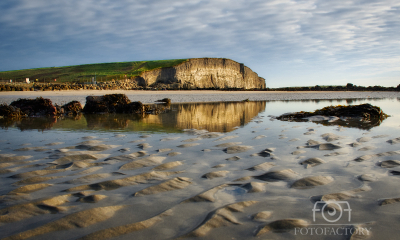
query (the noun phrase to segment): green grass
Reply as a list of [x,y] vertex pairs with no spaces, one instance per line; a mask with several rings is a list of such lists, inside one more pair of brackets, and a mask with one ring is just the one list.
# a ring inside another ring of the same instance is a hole
[[32,81],[38,80],[40,82],[54,82],[54,79],[57,79],[57,82],[85,82],[89,81],[96,76],[97,81],[104,81],[119,80],[127,78],[133,78],[142,74],[143,72],[160,68],[172,67],[188,60],[186,59],[175,59],[173,60],[140,61],[128,62],[100,63],[60,67],[55,67],[19,70],[0,72],[0,79],[5,80],[13,79],[13,82],[21,82],[28,78]]

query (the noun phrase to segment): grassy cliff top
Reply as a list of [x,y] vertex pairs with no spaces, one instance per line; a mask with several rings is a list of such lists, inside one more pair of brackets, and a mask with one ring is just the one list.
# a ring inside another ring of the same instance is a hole
[[140,75],[143,72],[165,67],[172,67],[188,60],[189,59],[175,59],[173,60],[140,61],[139,61],[90,64],[70,66],[29,69],[9,71],[0,72],[0,79],[5,80],[13,79],[13,82],[21,82],[28,78],[32,81],[39,80],[39,82],[48,81],[46,82],[57,80],[57,82],[77,82],[88,81],[96,76],[97,81],[106,81],[129,78],[133,78]]

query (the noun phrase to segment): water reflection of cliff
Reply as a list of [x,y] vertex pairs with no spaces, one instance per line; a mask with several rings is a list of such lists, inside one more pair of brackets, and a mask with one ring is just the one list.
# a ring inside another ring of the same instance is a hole
[[266,102],[219,102],[217,103],[196,103],[172,104],[170,108],[167,112],[156,115],[109,114],[90,114],[80,115],[74,118],[53,119],[37,118],[28,118],[16,121],[1,119],[0,124],[1,128],[15,127],[21,130],[30,130],[34,129],[43,131],[52,129],[61,130],[77,130],[75,131],[90,130],[107,131],[111,130],[126,131],[151,131],[176,132],[185,129],[204,129],[215,132],[228,132],[233,130],[237,127],[242,126],[249,122],[252,118],[256,117],[260,112],[265,110]]
[[260,112],[265,110],[266,102],[224,102],[220,103],[201,103],[179,104],[175,104],[171,106],[171,110],[168,114],[150,115],[140,121],[153,124],[155,123],[160,124],[178,129],[205,129],[212,132],[228,132],[233,131],[235,127],[242,126],[249,122],[253,118],[257,116]]

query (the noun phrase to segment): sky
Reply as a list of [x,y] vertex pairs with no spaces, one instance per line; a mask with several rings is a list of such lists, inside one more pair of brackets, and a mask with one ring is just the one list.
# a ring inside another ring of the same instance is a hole
[[228,58],[246,65],[265,79],[267,87],[311,86],[318,85],[344,85],[348,83],[364,86],[396,86],[400,84],[400,0],[180,0],[67,0],[0,0],[0,71],[109,62],[194,58],[209,57]]

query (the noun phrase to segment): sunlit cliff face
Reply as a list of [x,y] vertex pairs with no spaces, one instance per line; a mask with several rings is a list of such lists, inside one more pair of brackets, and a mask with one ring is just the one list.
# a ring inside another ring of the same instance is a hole
[[142,85],[151,86],[156,83],[173,84],[177,84],[181,87],[186,88],[215,89],[227,89],[231,88],[236,89],[261,89],[265,88],[265,80],[259,76],[249,68],[244,65],[228,59],[214,58],[202,58],[198,59],[190,59],[187,61],[174,67],[168,68],[157,69],[143,73],[138,79],[140,79]]

